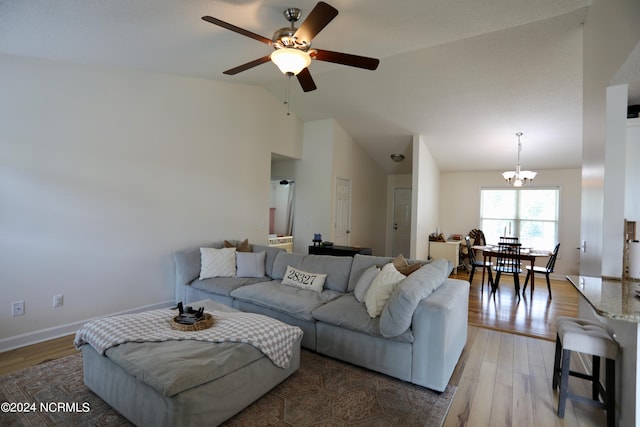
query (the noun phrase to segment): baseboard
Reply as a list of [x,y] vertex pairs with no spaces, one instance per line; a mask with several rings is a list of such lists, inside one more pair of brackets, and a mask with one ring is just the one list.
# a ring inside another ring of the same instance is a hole
[[26,346],[76,333],[86,322],[93,320],[97,318],[106,317],[115,315],[128,314],[157,309],[167,308],[175,305],[175,301],[169,301],[143,306],[132,309],[96,317],[40,330],[3,339],[0,340],[0,352],[3,352]]

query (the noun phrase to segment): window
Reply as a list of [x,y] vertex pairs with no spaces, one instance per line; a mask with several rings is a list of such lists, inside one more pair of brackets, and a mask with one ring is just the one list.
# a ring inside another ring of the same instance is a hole
[[559,193],[559,188],[541,188],[513,189],[481,189],[480,216],[480,227],[486,236],[487,243],[497,243],[500,236],[518,236],[523,246],[532,248],[552,250],[558,241]]

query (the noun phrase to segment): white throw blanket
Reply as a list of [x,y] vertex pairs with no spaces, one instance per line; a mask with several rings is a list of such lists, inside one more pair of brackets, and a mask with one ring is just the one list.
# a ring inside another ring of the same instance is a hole
[[264,354],[277,366],[283,368],[288,367],[292,355],[294,342],[303,334],[302,330],[266,316],[252,313],[209,311],[214,319],[213,326],[205,330],[189,332],[179,331],[172,328],[171,322],[178,312],[168,309],[161,309],[133,314],[121,315],[93,320],[85,324],[76,334],[74,345],[78,348],[84,344],[90,344],[98,353],[103,354],[110,347],[129,342],[159,342],[173,340],[188,340],[205,341],[217,343],[224,342],[246,343],[254,346]]

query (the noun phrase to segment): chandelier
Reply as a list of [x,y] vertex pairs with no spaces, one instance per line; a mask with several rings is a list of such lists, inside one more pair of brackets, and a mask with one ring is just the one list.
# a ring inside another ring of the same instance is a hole
[[518,138],[518,149],[516,169],[515,171],[505,171],[502,175],[507,182],[515,187],[521,187],[525,184],[530,184],[533,180],[537,174],[537,172],[527,171],[522,171],[520,163],[520,154],[522,147],[521,143],[520,138],[523,134],[521,131],[515,134]]

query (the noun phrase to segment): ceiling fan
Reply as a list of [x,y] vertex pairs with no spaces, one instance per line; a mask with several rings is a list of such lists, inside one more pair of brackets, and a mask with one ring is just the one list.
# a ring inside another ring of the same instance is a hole
[[284,11],[284,16],[290,23],[290,27],[285,27],[276,31],[271,40],[265,37],[210,16],[202,16],[203,20],[240,34],[271,46],[275,49],[271,54],[222,72],[228,75],[233,75],[270,61],[274,62],[283,73],[289,76],[296,76],[304,92],[312,91],[317,88],[308,69],[312,59],[329,62],[371,70],[375,70],[379,63],[378,59],[338,52],[318,49],[311,49],[311,40],[338,15],[338,10],[324,2],[318,2],[300,26],[296,29],[295,24],[300,18],[302,12],[297,8],[289,8]]

